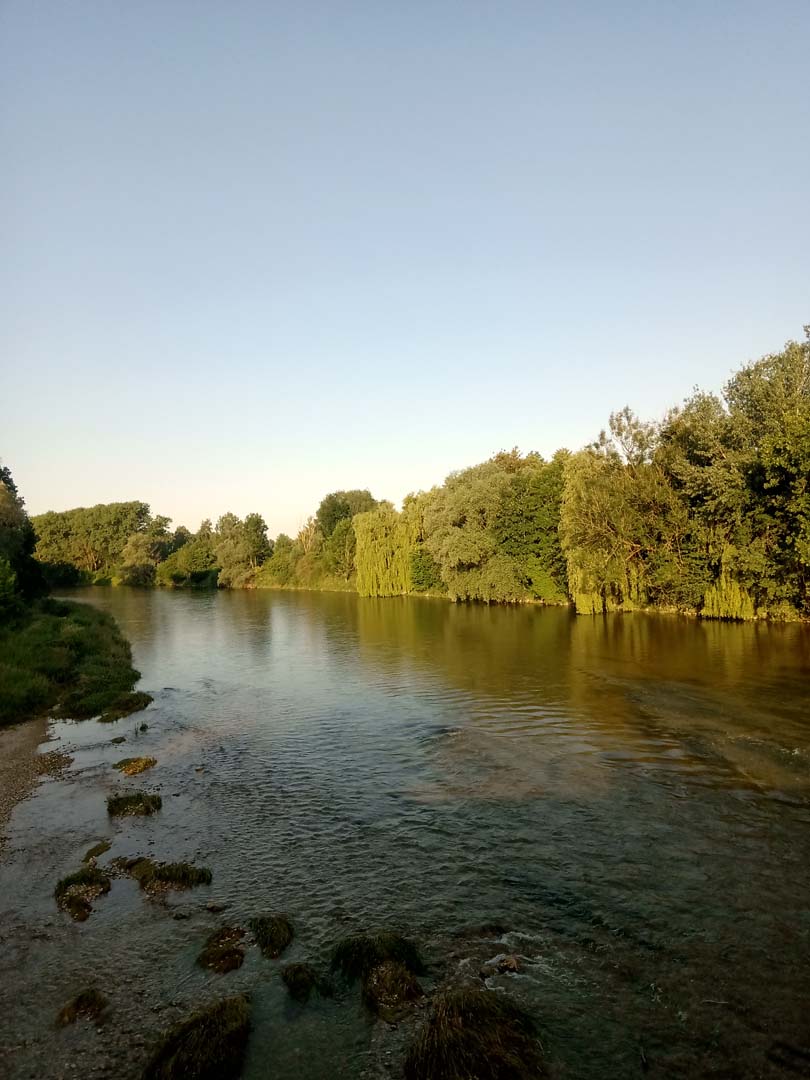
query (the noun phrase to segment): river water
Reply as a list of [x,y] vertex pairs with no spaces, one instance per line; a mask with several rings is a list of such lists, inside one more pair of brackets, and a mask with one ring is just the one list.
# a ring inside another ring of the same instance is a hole
[[[810,631],[800,626],[728,625],[643,615],[586,618],[557,609],[465,606],[420,599],[367,600],[344,594],[257,592],[190,593],[96,588],[75,594],[118,618],[154,703],[145,712],[113,724],[56,722],[48,749],[66,748],[75,760],[62,778],[46,780],[14,813],[0,878],[0,1074],[14,1077],[138,1076],[155,1035],[198,1003],[241,989],[252,994],[254,1021],[245,1077],[283,1080],[397,1075],[401,1059],[398,1032],[368,1019],[355,992],[301,1007],[288,1000],[275,963],[251,949],[240,971],[214,976],[193,963],[206,936],[224,920],[238,924],[263,911],[287,911],[297,931],[284,959],[325,964],[333,944],[348,932],[394,926],[415,938],[429,961],[428,989],[503,952],[522,956],[522,971],[490,978],[489,986],[519,1002],[535,1016],[553,1077],[810,1077]],[[122,854],[190,860],[213,869],[213,883],[158,903],[121,878],[82,925],[54,909],[55,880],[77,868],[87,847],[104,838],[113,842],[101,865]],[[88,982],[101,988],[113,1004],[106,1024],[53,1028],[57,1009]],[[163,812],[149,819],[109,822],[104,799],[112,791],[141,787],[162,792]],[[159,765],[138,779],[124,780],[110,765],[124,754],[152,754]],[[507,929],[483,939],[461,928],[496,921]],[[230,905],[223,916],[205,910],[211,899]]]

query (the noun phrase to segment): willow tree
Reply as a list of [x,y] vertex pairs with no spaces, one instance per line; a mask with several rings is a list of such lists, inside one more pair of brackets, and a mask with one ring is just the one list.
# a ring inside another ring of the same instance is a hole
[[381,503],[377,509],[357,514],[352,521],[356,539],[355,563],[357,576],[357,592],[362,596],[387,596],[404,595],[411,591],[411,559],[417,543],[417,530],[413,520],[408,514],[399,514],[390,503]]

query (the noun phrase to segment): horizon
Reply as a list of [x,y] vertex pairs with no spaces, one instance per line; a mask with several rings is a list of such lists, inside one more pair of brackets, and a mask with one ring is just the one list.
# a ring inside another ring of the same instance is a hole
[[697,387],[717,394],[734,370],[799,338],[808,317],[806,177],[810,160],[810,99],[803,80],[810,7],[800,3],[718,5],[690,12],[585,3],[555,10],[511,1],[494,12],[454,3],[403,11],[350,2],[337,20],[329,6],[142,4],[135,9],[10,2],[0,12],[0,129],[11,165],[0,177],[0,204],[9,257],[0,268],[0,351],[5,404],[1,454],[32,514],[136,498],[189,529],[226,511],[263,514],[271,535],[294,533],[330,490],[360,488],[394,503],[512,445],[544,454],[588,444],[623,405],[656,420]]

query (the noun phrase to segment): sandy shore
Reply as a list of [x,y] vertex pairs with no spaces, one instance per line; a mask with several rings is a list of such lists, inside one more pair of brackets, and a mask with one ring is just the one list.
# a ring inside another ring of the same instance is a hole
[[5,843],[7,823],[16,804],[30,794],[42,770],[37,751],[38,747],[46,738],[48,722],[45,716],[18,724],[0,728],[0,853]]

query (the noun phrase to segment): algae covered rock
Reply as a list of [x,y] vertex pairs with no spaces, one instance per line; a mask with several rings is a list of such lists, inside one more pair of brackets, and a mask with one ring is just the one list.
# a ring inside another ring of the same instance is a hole
[[313,992],[317,992],[324,996],[329,996],[330,988],[321,980],[313,967],[305,963],[291,963],[281,969],[280,975],[288,990],[290,996],[295,1000],[301,1003],[306,1003]]
[[281,913],[266,916],[256,917],[249,920],[248,925],[253,934],[263,954],[267,957],[273,959],[278,958],[285,950],[294,938],[294,929],[288,915]]
[[331,969],[340,973],[350,981],[364,978],[375,968],[387,961],[395,961],[404,966],[411,974],[418,975],[424,973],[424,966],[415,945],[399,933],[388,931],[352,935],[339,942],[332,954]]
[[250,1005],[245,995],[235,995],[199,1011],[172,1027],[162,1038],[143,1073],[143,1080],[237,1080],[241,1073],[250,1029]]
[[89,1019],[98,1022],[106,1010],[108,1005],[106,997],[94,988],[88,988],[83,990],[60,1010],[57,1019],[58,1026],[64,1026],[74,1023],[81,1018]]
[[536,1080],[547,1075],[532,1020],[515,1005],[496,992],[475,989],[446,992],[434,1000],[430,1017],[416,1037],[407,1055],[404,1072],[405,1080],[504,1080]]
[[69,913],[75,921],[85,921],[92,911],[92,901],[101,895],[109,892],[111,885],[109,877],[94,866],[87,866],[59,881],[54,891],[54,895],[59,908]]
[[204,968],[218,972],[223,973],[239,968],[244,961],[245,951],[241,944],[245,932],[242,928],[225,926],[209,936],[203,949],[197,959],[197,963]]
[[128,757],[114,763],[113,767],[117,770],[128,776],[132,776],[137,775],[153,767],[157,764],[157,760],[153,757]]
[[87,863],[93,861],[105,853],[110,849],[112,843],[108,840],[103,840],[90,847],[83,857],[82,862]]
[[162,799],[160,795],[141,792],[107,797],[107,811],[110,816],[148,816],[162,809]]
[[197,867],[187,862],[160,863],[145,857],[137,857],[128,859],[120,859],[115,861],[116,868],[138,881],[142,889],[152,894],[173,889],[181,890],[204,884],[210,884],[212,880],[212,871],[206,867]]
[[387,960],[370,969],[363,981],[363,999],[368,1008],[386,1020],[393,1021],[399,1018],[409,1006],[420,999],[423,995],[422,988],[413,973],[402,962],[395,960]]

